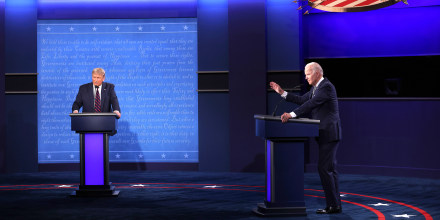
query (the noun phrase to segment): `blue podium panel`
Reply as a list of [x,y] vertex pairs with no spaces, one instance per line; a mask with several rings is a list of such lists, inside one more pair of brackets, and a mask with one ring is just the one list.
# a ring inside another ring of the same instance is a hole
[[104,185],[104,142],[103,144],[104,136],[102,133],[89,133],[85,135],[85,162],[84,160],[85,168],[85,185]]
[[305,119],[290,119],[288,123],[282,123],[279,116],[255,115],[256,123],[256,136],[260,137],[266,140],[266,197],[264,203],[260,203],[253,211],[259,215],[266,216],[287,216],[306,215],[306,209],[304,199],[304,143],[310,137],[314,137],[319,135],[319,120]]

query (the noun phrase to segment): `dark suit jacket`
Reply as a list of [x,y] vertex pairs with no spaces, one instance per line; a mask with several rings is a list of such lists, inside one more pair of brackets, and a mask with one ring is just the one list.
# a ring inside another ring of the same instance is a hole
[[[72,111],[78,110],[82,107],[83,108],[82,112],[94,112],[94,95],[95,91],[93,87],[93,83],[88,83],[80,86],[79,91],[74,102],[72,106]],[[101,90],[101,108],[102,112],[112,112],[115,110],[121,111],[119,105],[118,99],[114,90],[114,85],[110,83],[103,82]]]
[[315,91],[315,95],[312,97],[313,86],[311,90],[302,96],[298,96],[291,93],[288,93],[286,100],[301,105],[293,111],[297,116],[300,116],[311,112],[311,118],[320,120],[319,131],[319,141],[326,142],[336,141],[342,139],[341,127],[336,90],[332,83],[327,79],[327,78],[323,78],[325,79],[320,83]]

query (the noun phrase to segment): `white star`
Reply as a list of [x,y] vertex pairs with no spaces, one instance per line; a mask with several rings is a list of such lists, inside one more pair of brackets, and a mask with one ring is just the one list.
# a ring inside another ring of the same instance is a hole
[[166,155],[164,153],[160,156],[163,158],[166,158]]
[[376,204],[370,204],[368,205],[377,206],[390,206],[390,204],[378,203]]
[[417,215],[413,215],[403,214],[401,215],[392,215],[393,217],[400,218],[409,218]]
[[71,27],[69,28],[70,32],[73,32],[75,30],[73,29],[75,28]]
[[140,25],[138,28],[139,31],[142,31],[143,29],[142,25],[141,27]]
[[64,188],[73,187],[73,185],[59,185],[55,187],[61,188]]
[[91,29],[94,31],[98,30],[97,29],[95,26]]
[[162,31],[165,31],[166,27],[162,25],[160,28]]
[[186,25],[183,27],[184,30],[188,30],[189,27]]
[[134,184],[130,186],[133,187],[142,187],[147,186],[149,185],[138,184]]
[[72,155],[71,153],[70,158],[73,159],[74,157],[73,153]]
[[184,155],[184,158],[188,158],[189,156],[186,152]]
[[51,159],[51,155],[50,154],[46,156],[48,157],[46,158]]
[[202,187],[205,188],[218,188],[223,186],[212,185],[209,185],[207,186]]
[[121,29],[117,26],[116,25],[115,31],[119,31]]
[[46,29],[48,32],[51,31],[51,27],[47,27]]
[[114,156],[119,159],[121,155],[117,154]]
[[139,158],[143,158],[143,155],[141,154],[138,155]]

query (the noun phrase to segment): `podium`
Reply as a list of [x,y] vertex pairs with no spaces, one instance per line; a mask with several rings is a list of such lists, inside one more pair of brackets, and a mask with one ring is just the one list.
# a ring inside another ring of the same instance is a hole
[[73,113],[68,115],[71,117],[71,130],[74,131],[80,135],[80,184],[77,190],[72,193],[71,196],[82,197],[118,196],[119,191],[115,191],[115,187],[109,181],[109,159],[108,155],[109,149],[109,136],[113,136],[117,131],[118,120],[115,113]]
[[265,168],[266,172],[265,185],[266,193],[264,203],[259,203],[253,211],[257,214],[263,216],[302,216],[307,215],[304,199],[304,143],[310,137],[315,137],[319,136],[319,120],[315,120],[302,118],[298,119],[291,119],[286,123],[281,122],[280,116],[259,115],[255,115],[256,125],[256,136],[263,138],[265,141]]

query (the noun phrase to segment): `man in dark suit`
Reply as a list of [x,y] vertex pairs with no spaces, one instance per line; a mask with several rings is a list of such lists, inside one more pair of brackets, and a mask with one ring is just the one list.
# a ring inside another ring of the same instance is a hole
[[285,92],[279,85],[274,82],[270,83],[271,88],[281,95],[285,100],[301,105],[290,113],[284,113],[281,117],[283,123],[287,122],[289,119],[309,113],[311,114],[311,118],[320,120],[319,131],[319,136],[317,140],[319,147],[319,152],[318,169],[321,181],[325,194],[327,207],[323,209],[319,209],[315,212],[319,214],[329,214],[342,212],[340,194],[338,184],[338,173],[336,169],[336,154],[340,141],[342,137],[341,132],[341,128],[336,90],[332,83],[328,79],[323,77],[323,71],[321,67],[318,63],[313,62],[306,65],[305,70],[305,78],[312,87],[310,91],[301,96]]
[[104,69],[100,68],[95,68],[92,72],[92,82],[80,86],[79,91],[74,102],[72,106],[72,112],[77,114],[82,106],[84,112],[113,112],[117,114],[118,118],[122,117],[121,116],[120,109],[118,99],[115,92],[113,84],[103,82],[105,79],[105,73]]

